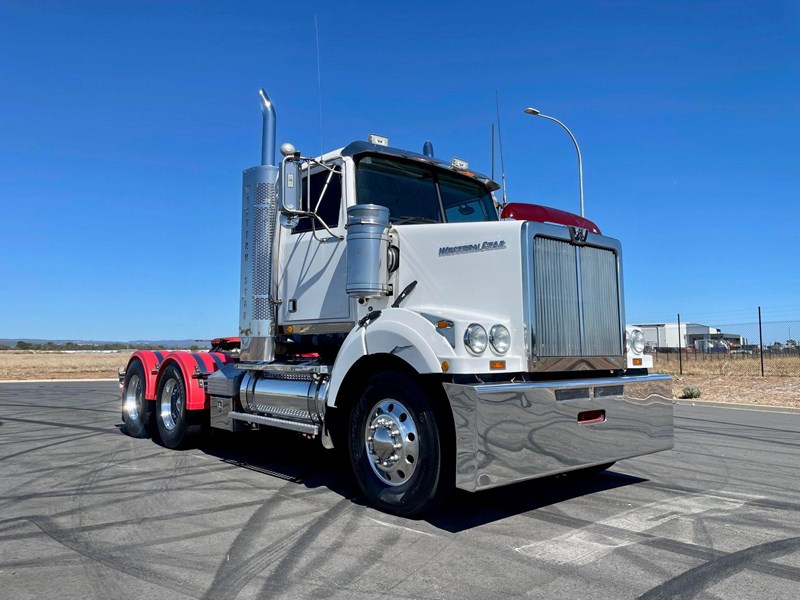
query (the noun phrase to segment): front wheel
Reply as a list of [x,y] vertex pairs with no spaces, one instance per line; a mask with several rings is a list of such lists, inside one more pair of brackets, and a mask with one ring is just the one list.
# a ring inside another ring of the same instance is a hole
[[186,409],[187,397],[186,386],[180,368],[175,364],[170,364],[165,368],[159,383],[156,400],[156,421],[161,440],[166,447],[174,449],[187,447],[195,444],[201,433],[201,426],[190,423],[191,412]]
[[381,510],[403,516],[413,516],[428,510],[434,504],[443,482],[441,438],[434,410],[430,405],[430,395],[417,380],[398,372],[380,372],[369,378],[353,410],[350,424],[348,446],[352,468],[358,484],[370,504]]

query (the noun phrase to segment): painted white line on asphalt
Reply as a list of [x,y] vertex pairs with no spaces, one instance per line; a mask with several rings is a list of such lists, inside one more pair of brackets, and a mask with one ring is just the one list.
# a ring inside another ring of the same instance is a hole
[[770,405],[749,404],[739,403],[730,403],[706,401],[680,400],[673,400],[674,404],[685,406],[690,406],[704,408],[716,408],[745,411],[770,412],[784,414],[795,414],[800,413],[800,407],[794,406]]
[[[740,500],[709,494],[694,494],[673,499],[648,504],[554,538],[514,548],[520,553],[536,560],[560,564],[584,565],[612,552],[618,548],[636,543],[637,535],[676,520],[689,519],[704,513],[723,514],[736,510],[745,504],[745,500]],[[681,527],[672,527],[672,533],[682,531]],[[617,532],[609,532],[609,528],[622,530]],[[688,539],[680,541],[692,542]]]
[[429,533],[406,527],[377,520],[367,516],[367,519],[376,523],[383,526],[388,527],[395,528],[419,534],[426,536],[433,537],[437,537],[436,535]]

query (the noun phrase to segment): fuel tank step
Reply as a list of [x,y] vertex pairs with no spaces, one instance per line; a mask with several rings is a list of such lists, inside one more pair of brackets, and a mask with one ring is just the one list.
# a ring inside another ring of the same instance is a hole
[[299,432],[317,436],[320,432],[319,425],[308,423],[288,420],[267,416],[237,412],[230,412],[228,416],[234,420],[270,426]]

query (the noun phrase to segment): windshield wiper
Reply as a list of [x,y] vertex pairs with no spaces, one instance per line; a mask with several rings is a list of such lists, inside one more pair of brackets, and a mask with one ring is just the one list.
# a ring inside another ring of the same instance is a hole
[[410,224],[433,223],[440,223],[440,221],[435,220],[424,217],[416,216],[399,216],[401,217],[391,218],[390,220],[392,224]]

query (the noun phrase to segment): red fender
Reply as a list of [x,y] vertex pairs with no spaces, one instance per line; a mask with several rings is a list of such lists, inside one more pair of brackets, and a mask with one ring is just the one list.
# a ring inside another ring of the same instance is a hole
[[138,350],[130,357],[127,367],[129,369],[134,361],[138,360],[143,366],[145,377],[145,389],[144,398],[147,400],[154,400],[157,388],[157,376],[154,372],[162,363],[165,357],[168,353],[164,351]]
[[193,353],[185,351],[174,351],[165,356],[158,373],[156,388],[157,390],[164,369],[171,364],[176,364],[180,368],[187,394],[186,405],[186,410],[202,410],[208,407],[207,398],[202,378],[196,375],[209,374],[215,372],[224,365],[231,362],[230,358],[221,353]]

